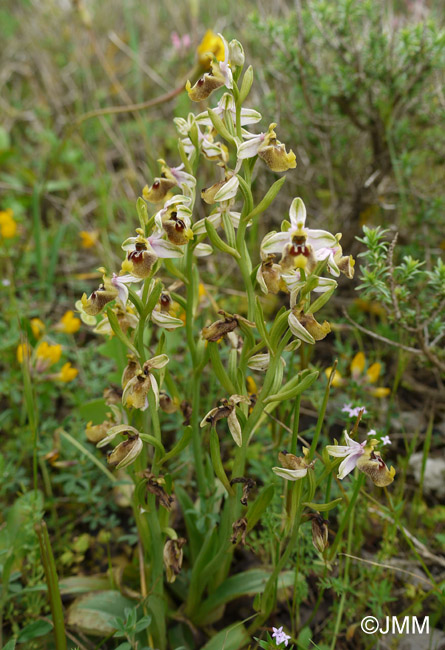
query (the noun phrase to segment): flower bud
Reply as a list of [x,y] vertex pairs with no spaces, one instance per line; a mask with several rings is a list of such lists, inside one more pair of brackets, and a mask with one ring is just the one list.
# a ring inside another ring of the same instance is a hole
[[142,370],[131,379],[127,383],[124,389],[122,399],[123,405],[129,408],[131,407],[145,411],[148,406],[148,401],[147,396],[151,386],[151,378],[150,374],[145,374]]
[[206,327],[202,328],[202,338],[211,342],[215,342],[227,335],[228,333],[233,331],[238,325],[238,320],[234,317],[228,317],[217,321]]
[[102,423],[97,425],[92,425],[91,421],[87,423],[85,434],[88,440],[93,443],[96,444],[102,440],[107,437],[107,432],[111,427],[113,423],[107,420]]
[[232,526],[233,533],[231,539],[232,544],[236,544],[239,536],[241,536],[240,542],[244,547],[246,543],[247,527],[247,520],[244,516],[233,523]]
[[112,386],[105,388],[103,392],[103,396],[106,404],[111,405],[119,404],[121,402],[122,394],[122,389],[117,386],[113,385]]
[[172,413],[178,410],[178,405],[176,400],[171,398],[165,391],[160,391],[159,397],[160,399],[160,408],[166,413]]
[[312,515],[312,541],[315,548],[318,551],[322,554],[328,546],[328,521],[323,519],[323,518],[319,513]]
[[143,443],[138,434],[132,435],[126,440],[118,444],[114,450],[107,455],[107,463],[118,469],[125,467],[132,463],[142,450],[143,446]]
[[[276,294],[283,288],[283,283],[281,279],[281,265],[274,263],[275,255],[269,255],[262,263],[257,275],[260,285],[261,283],[261,278],[266,288],[269,293]],[[284,284],[284,290],[286,289]]]
[[167,581],[172,584],[181,570],[183,559],[183,552],[182,548],[188,541],[184,538],[179,538],[177,539],[171,539],[166,542],[163,551],[163,558],[167,576]]
[[122,377],[122,388],[125,388],[129,381],[135,377],[141,370],[140,364],[134,357],[130,356],[128,363],[123,372]]
[[232,66],[243,66],[245,61],[244,51],[243,47],[239,41],[234,38],[229,44],[229,60]]

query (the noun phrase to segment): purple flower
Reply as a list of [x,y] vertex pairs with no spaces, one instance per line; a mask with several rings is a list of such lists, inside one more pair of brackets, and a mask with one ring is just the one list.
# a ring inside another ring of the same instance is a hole
[[272,627],[273,631],[272,638],[275,638],[276,645],[279,645],[284,642],[284,643],[287,648],[288,642],[291,638],[290,636],[286,634],[283,630],[282,626],[279,628]]
[[359,443],[351,439],[346,430],[344,434],[345,437],[346,445],[328,445],[326,448],[329,454],[335,457],[343,457],[344,459],[339,467],[339,472],[336,478],[343,479],[356,467],[358,459],[365,453],[365,447],[368,442],[367,439],[361,443]]
[[349,417],[356,417],[359,415],[360,411],[363,411],[363,415],[367,413],[367,409],[363,406],[359,406],[352,408],[351,404],[345,404],[342,409],[342,412],[346,412],[347,413]]
[[392,444],[392,443],[388,435],[386,435],[381,438],[382,445],[388,445]]

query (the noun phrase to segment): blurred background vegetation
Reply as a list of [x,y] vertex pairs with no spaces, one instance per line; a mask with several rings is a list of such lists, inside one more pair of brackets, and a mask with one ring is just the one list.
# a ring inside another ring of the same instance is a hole
[[[97,286],[97,266],[116,267],[122,258],[121,243],[136,227],[135,200],[158,172],[156,160],[162,156],[172,165],[178,162],[172,118],[194,111],[185,92],[145,110],[124,108],[162,96],[183,85],[194,64],[196,48],[207,28],[241,40],[256,77],[249,104],[263,113],[262,127],[277,121],[280,137],[296,154],[298,163],[273,205],[249,234],[251,250],[258,250],[262,236],[286,218],[292,197],[302,195],[314,226],[343,233],[342,248],[356,256],[365,249],[357,239],[364,225],[389,229],[388,242],[398,233],[393,265],[409,254],[431,270],[445,248],[444,220],[445,150],[443,145],[445,54],[444,10],[442,0],[305,0],[264,2],[222,0],[218,2],[114,0],[3,0],[0,10],[0,224],[1,296],[0,348],[2,353],[0,495],[7,505],[2,522],[9,520],[9,533],[0,538],[0,550],[4,554],[20,541],[9,588],[2,591],[1,606],[9,635],[47,610],[37,546],[28,522],[40,519],[43,502],[33,509],[25,496],[32,487],[32,424],[23,403],[23,382],[16,351],[25,334],[34,345],[39,338],[30,321],[38,317],[80,373],[74,382],[44,381],[38,392],[39,466],[48,509],[57,510],[59,528],[54,540],[62,573],[86,561],[84,572],[106,566],[110,530],[122,556],[130,555],[135,528],[124,526],[118,503],[100,500],[107,479],[90,460],[68,446],[63,456],[68,465],[52,468],[45,458],[54,448],[60,451],[60,426],[79,439],[98,404],[87,410],[83,405],[118,377],[102,341],[82,328],[78,333],[51,329],[82,294]],[[443,454],[445,429],[442,324],[433,331],[437,364],[424,354],[409,321],[404,323],[380,295],[370,269],[365,297],[345,285],[334,300],[336,330],[320,347],[314,360],[323,370],[336,355],[343,375],[356,351],[364,350],[370,363],[378,359],[385,367],[385,385],[392,387],[391,397],[376,415],[385,434],[396,416],[399,439],[391,451],[401,467],[400,499],[415,498],[410,517],[418,536],[429,543],[432,552],[443,551],[445,516],[437,504],[437,492],[422,493],[426,456]],[[443,305],[424,277],[405,298],[407,307],[424,315],[434,307],[438,323],[443,323]],[[424,455],[419,489],[406,487],[410,456],[419,449]],[[225,293],[212,259],[201,263],[207,284]],[[254,188],[258,198],[270,184],[271,173],[260,167]],[[381,583],[380,603],[386,602],[395,584]],[[263,529],[259,547],[272,536],[273,520]],[[418,584],[405,598],[423,603]],[[342,308],[367,332],[361,331],[342,315]],[[416,349],[416,354],[391,345],[391,340]],[[251,464],[261,474],[261,453]],[[68,538],[75,540],[63,556],[61,549]],[[358,259],[355,288],[360,284],[361,267]],[[270,312],[281,298],[270,297]],[[332,424],[340,427],[337,414],[332,414]],[[203,204],[195,219],[205,216]],[[16,516],[27,525],[15,526]],[[122,106],[118,113],[104,110]]]

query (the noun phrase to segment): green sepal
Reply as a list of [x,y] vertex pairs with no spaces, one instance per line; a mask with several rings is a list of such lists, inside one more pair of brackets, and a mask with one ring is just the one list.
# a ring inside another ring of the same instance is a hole
[[306,312],[308,314],[313,314],[326,304],[329,300],[337,287],[333,287],[332,289],[327,291],[323,293],[311,304],[309,308]]
[[129,287],[126,288],[128,288],[129,298],[130,300],[136,308],[140,316],[143,312],[143,304],[141,300],[134,290]]
[[160,459],[159,464],[162,464],[181,453],[189,444],[192,436],[192,428],[189,424],[184,430],[184,432],[180,440],[174,445],[172,449],[168,452]]
[[245,215],[249,215],[253,208],[253,198],[251,190],[249,186],[244,179],[240,174],[236,174],[239,181],[239,186],[244,199],[244,206],[242,212],[244,215],[244,217],[242,213],[241,219],[246,219]]
[[208,236],[211,242],[217,249],[229,254],[237,259],[240,259],[240,255],[236,249],[232,247],[221,239],[212,223],[206,218],[205,221],[205,225]]
[[251,89],[253,81],[253,69],[251,65],[246,69],[244,74],[240,90],[239,91],[239,95],[237,101],[237,106],[242,106],[248,95]]
[[107,310],[107,316],[111,327],[114,333],[123,344],[138,358],[138,353],[134,345],[121,329],[117,317],[110,307]]
[[246,222],[251,220],[266,210],[270,205],[276,197],[284,183],[286,179],[285,175],[276,181],[275,181],[258,205],[246,216]]
[[165,449],[161,442],[155,438],[155,437],[148,434],[140,433],[139,435],[140,439],[156,448],[156,450],[160,452],[161,453],[163,457],[165,454]]
[[311,509],[318,512],[326,512],[338,506],[343,500],[342,498],[338,498],[330,502],[321,504],[310,502],[303,502],[302,505]]
[[147,208],[146,204],[142,197],[137,198],[136,207],[140,223],[141,227],[145,232],[145,227],[148,223],[149,220]]
[[219,116],[210,108],[208,110],[208,114],[211,120],[214,127],[220,136],[222,137],[232,145],[236,146],[236,142],[234,138],[230,133]]
[[264,400],[264,404],[276,401],[282,401],[294,398],[295,397],[303,392],[313,384],[319,375],[319,371],[312,371],[308,369],[305,369],[289,381],[275,394],[270,395]]
[[155,280],[155,284],[150,294],[145,307],[145,317],[147,318],[151,313],[158,302],[159,299],[162,292],[163,286],[161,280]]
[[236,248],[236,236],[234,227],[228,214],[225,210],[221,216],[223,225],[227,240],[229,244],[232,248]]

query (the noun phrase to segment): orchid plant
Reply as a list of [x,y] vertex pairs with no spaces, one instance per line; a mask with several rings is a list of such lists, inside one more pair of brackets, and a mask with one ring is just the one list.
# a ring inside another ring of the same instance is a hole
[[[199,52],[202,76],[185,86],[190,100],[201,106],[219,90],[223,93],[213,107],[176,119],[179,159],[173,167],[160,158],[160,175],[144,188],[136,204],[139,226],[122,244],[123,256],[121,269],[100,269],[104,281],[88,297],[86,292],[75,305],[82,319],[99,336],[114,336],[128,356],[122,369],[121,387],[104,395],[111,412],[105,422],[87,425],[87,439],[99,447],[113,447],[106,460],[116,471],[125,468],[134,483],[133,512],[139,533],[142,604],[151,621],[147,631],[149,645],[164,650],[170,646],[169,631],[174,622],[187,621],[193,629],[205,628],[222,617],[226,600],[216,597],[225,590],[237,545],[242,545],[269,506],[275,489],[284,489],[282,540],[273,567],[265,573],[248,628],[240,623],[238,630],[241,648],[274,612],[280,575],[289,562],[298,541],[300,526],[312,518],[314,545],[328,567],[336,555],[328,550],[328,526],[320,514],[340,505],[342,498],[325,503],[323,485],[329,478],[342,480],[356,469],[366,474],[378,486],[387,486],[394,480],[394,468],[388,469],[376,448],[380,441],[371,437],[360,443],[353,439],[358,431],[345,432],[345,445],[334,444],[318,449],[330,387],[336,373],[331,367],[322,407],[311,443],[303,439],[303,456],[297,456],[301,395],[317,381],[319,372],[308,365],[305,350],[328,335],[332,326],[315,318],[336,290],[339,273],[352,278],[355,261],[340,248],[341,235],[310,227],[302,198],[294,197],[280,231],[267,233],[254,251],[247,245],[246,231],[271,205],[286,179],[281,175],[256,205],[252,191],[255,165],[263,165],[279,175],[296,167],[296,155],[278,139],[275,122],[258,134],[255,127],[262,119],[260,112],[244,106],[253,82],[253,68],[244,69],[244,51],[239,41],[205,35],[211,50]],[[202,257],[216,263],[224,255],[238,266],[240,279],[236,288],[246,295],[239,314],[227,312],[209,296],[213,317],[201,323]],[[267,430],[272,415],[286,403],[293,413],[287,450],[276,454],[281,465],[272,468],[258,493],[249,472],[248,449],[258,434]],[[174,359],[185,346],[191,368],[189,384],[181,385],[175,380]],[[192,455],[194,473],[187,485],[178,480],[178,458],[187,458]],[[270,317],[263,313],[264,294],[281,294],[283,306]],[[201,169],[209,165],[215,170],[214,184],[202,189]],[[165,420],[176,423],[177,439],[167,441],[162,432]],[[287,645],[291,637],[281,627],[273,629],[275,642]],[[259,386],[249,391],[248,370],[256,372]],[[218,406],[207,386],[217,384],[221,399]],[[179,524],[170,504],[177,502],[185,526]],[[206,217],[197,219],[197,213],[205,207]],[[230,448],[228,463],[221,447]],[[179,588],[171,592],[170,584],[177,580]],[[174,603],[178,598],[184,602],[178,611]],[[180,328],[183,338],[172,335]]]

